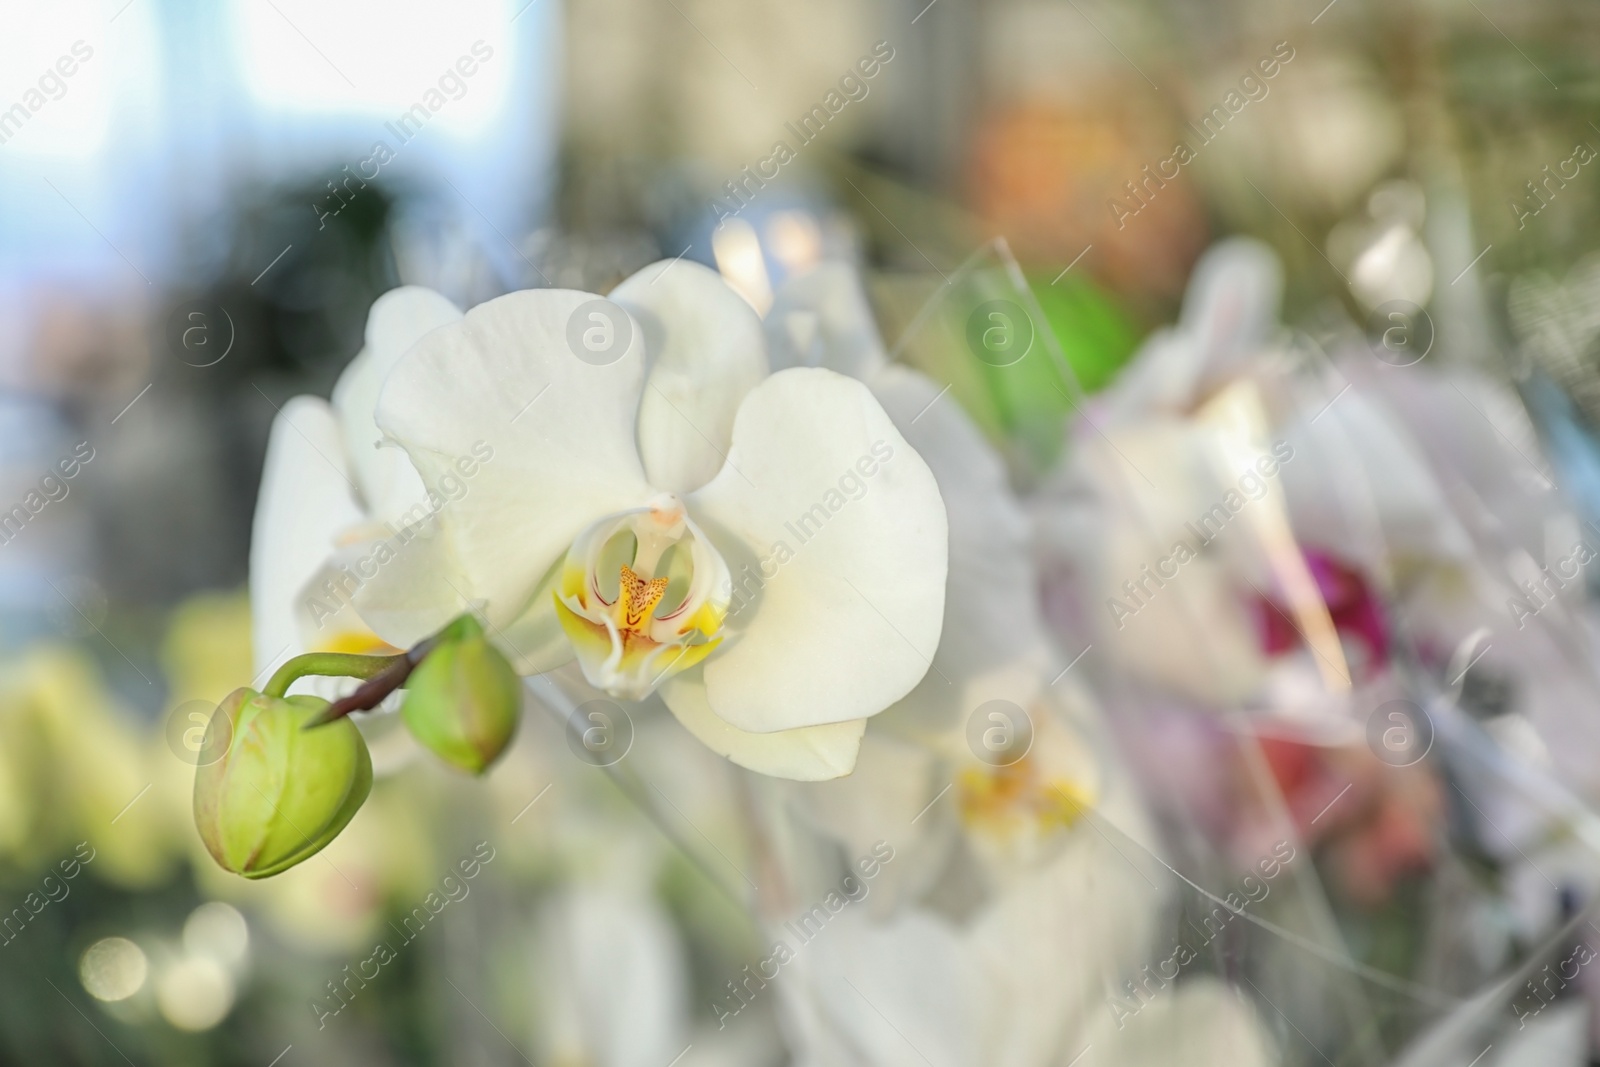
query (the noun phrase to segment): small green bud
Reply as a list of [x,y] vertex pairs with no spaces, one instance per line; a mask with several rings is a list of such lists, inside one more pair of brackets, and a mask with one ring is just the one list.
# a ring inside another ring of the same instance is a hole
[[427,654],[409,678],[401,714],[416,739],[447,762],[472,774],[480,774],[503,753],[515,733],[521,710],[521,683],[514,669],[484,636],[481,626],[468,615],[453,622],[438,645]]
[[358,729],[346,718],[307,731],[302,726],[329,706],[325,700],[306,696],[272,697],[241,687],[222,701],[208,726],[206,743],[211,745],[214,734],[230,738],[223,758],[197,769],[194,794],[195,822],[207,849],[222,868],[249,878],[264,878],[286,870],[321,850],[346,826],[368,796],[372,781],[371,758]]

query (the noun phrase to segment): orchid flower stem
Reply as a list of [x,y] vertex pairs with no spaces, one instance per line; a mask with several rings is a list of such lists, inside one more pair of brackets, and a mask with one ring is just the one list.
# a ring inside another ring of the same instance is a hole
[[272,676],[264,692],[268,696],[283,697],[291,684],[300,677],[311,675],[360,678],[365,680],[353,692],[332,703],[321,713],[307,720],[302,729],[310,729],[329,723],[353,712],[374,709],[390,694],[404,686],[412,672],[432,650],[444,641],[456,641],[477,630],[478,624],[470,615],[461,615],[402,654],[390,656],[371,656],[337,653],[309,653],[291,659]]
[[262,692],[267,696],[281,698],[285,696],[289,687],[299,678],[312,675],[371,679],[403,660],[406,656],[373,656],[339,653],[309,653],[292,658],[275,672]]

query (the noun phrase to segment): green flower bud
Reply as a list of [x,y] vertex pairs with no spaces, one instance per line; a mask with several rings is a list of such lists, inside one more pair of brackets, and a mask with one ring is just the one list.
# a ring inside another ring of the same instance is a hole
[[409,677],[401,715],[416,738],[445,761],[472,774],[480,774],[504,752],[515,732],[521,709],[521,683],[515,671],[500,652],[489,643],[477,621],[468,616],[456,620]]
[[213,744],[213,733],[229,739],[223,757],[197,769],[194,794],[195,823],[206,846],[220,867],[248,878],[264,878],[286,870],[321,850],[345,827],[368,796],[372,781],[371,758],[356,725],[344,718],[307,731],[303,726],[329,706],[325,700],[304,696],[276,698],[241,687],[222,701],[208,726],[206,744]]

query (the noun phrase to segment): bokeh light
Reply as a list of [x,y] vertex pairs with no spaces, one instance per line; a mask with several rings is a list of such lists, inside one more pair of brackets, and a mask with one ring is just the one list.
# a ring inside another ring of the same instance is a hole
[[234,983],[222,965],[208,956],[185,956],[166,967],[158,977],[156,984],[157,1004],[162,1017],[178,1029],[189,1031],[204,1031],[219,1024],[232,1007],[234,1000]]
[[148,959],[142,949],[131,940],[121,937],[109,937],[96,942],[85,951],[80,962],[80,977],[85,990],[99,1000],[110,1002],[122,1001],[134,995],[144,986],[149,970]]
[[194,956],[206,956],[228,968],[235,968],[244,963],[248,956],[250,940],[247,922],[239,910],[224,902],[208,902],[197,907],[186,920],[183,930],[183,944],[187,953]]

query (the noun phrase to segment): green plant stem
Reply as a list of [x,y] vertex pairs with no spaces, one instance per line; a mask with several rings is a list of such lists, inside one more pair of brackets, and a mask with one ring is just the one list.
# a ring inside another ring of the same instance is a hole
[[371,656],[341,653],[309,653],[292,658],[275,672],[262,692],[267,696],[281,698],[285,696],[289,687],[299,678],[313,675],[369,679],[405,660],[405,654],[393,656]]

